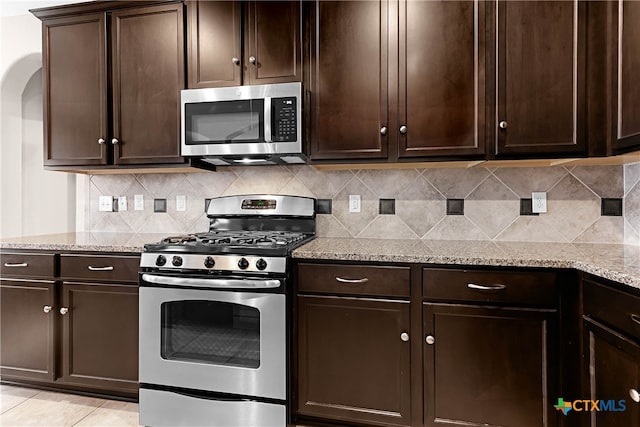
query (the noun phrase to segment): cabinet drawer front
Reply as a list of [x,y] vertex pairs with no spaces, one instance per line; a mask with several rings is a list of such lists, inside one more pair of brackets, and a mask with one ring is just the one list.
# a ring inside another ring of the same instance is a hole
[[640,340],[640,297],[603,285],[587,279],[583,281],[584,285],[584,315],[595,319],[631,336],[632,338]]
[[300,264],[298,268],[299,276],[299,291],[310,292],[341,294],[383,296],[397,296],[406,297],[410,296],[410,267],[359,265],[316,264]]
[[41,277],[45,277],[50,278],[55,276],[55,254],[13,253],[3,252],[0,257],[1,261],[0,266],[0,276]]
[[556,273],[482,271],[464,270],[432,269],[427,268],[423,269],[423,297],[430,300],[483,302],[498,303],[514,303],[528,305],[538,305],[551,306],[556,304]]
[[103,281],[137,282],[140,259],[138,256],[101,256],[79,255],[61,255],[60,275],[62,279],[78,280]]

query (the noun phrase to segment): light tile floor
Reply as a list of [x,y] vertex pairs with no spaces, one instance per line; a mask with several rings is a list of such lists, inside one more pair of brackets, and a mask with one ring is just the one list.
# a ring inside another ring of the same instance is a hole
[[51,427],[74,426],[93,427],[106,426],[138,426],[138,405],[133,403],[32,389],[0,384],[0,426],[4,427],[17,426],[42,426]]

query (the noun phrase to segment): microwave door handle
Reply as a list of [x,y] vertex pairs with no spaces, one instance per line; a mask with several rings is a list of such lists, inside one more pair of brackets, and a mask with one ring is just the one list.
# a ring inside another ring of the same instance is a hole
[[272,133],[271,124],[272,126],[271,117],[271,97],[264,97],[264,131],[265,135],[264,136],[265,142],[272,142]]

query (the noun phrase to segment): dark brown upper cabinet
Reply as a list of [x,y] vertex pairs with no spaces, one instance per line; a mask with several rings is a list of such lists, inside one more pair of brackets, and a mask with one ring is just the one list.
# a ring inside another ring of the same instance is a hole
[[485,148],[484,51],[484,2],[462,1],[404,2],[345,2],[315,1],[310,16],[310,72],[309,85],[311,101],[310,134],[312,160],[357,160],[396,161],[404,159],[463,156],[484,157]]
[[183,163],[184,159],[179,155],[179,100],[180,90],[184,88],[184,42],[183,5],[178,3],[88,12],[98,9],[103,3],[69,7],[70,16],[58,16],[64,12],[57,8],[48,13],[42,10],[33,12],[43,20],[44,118],[44,166],[81,166],[139,164]]
[[188,29],[188,88],[197,88],[233,86],[247,84],[260,84],[302,81],[302,13],[301,0],[296,1],[187,1]]
[[501,1],[494,4],[495,12],[487,16],[497,20],[494,44],[496,50],[495,91],[489,88],[488,93],[495,93],[496,113],[489,130],[494,136],[494,150],[488,156],[517,158],[572,155],[585,155],[587,150],[586,131],[586,10],[588,1]]

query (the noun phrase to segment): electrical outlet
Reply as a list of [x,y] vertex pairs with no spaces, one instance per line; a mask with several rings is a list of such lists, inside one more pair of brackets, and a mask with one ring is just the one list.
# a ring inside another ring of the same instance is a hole
[[118,208],[117,207],[118,212],[127,211],[127,197],[125,196],[119,196],[117,200],[117,204]]
[[186,211],[186,196],[182,195],[178,195],[177,197],[176,195],[176,211],[182,211],[182,212]]
[[134,210],[139,211],[145,210],[144,209],[144,196],[142,195],[134,195]]
[[357,213],[361,212],[361,196],[359,195],[349,195],[349,212],[352,213]]
[[113,212],[113,197],[111,196],[100,196],[99,199],[99,211],[102,212]]
[[547,203],[546,192],[532,192],[532,213],[547,213]]

